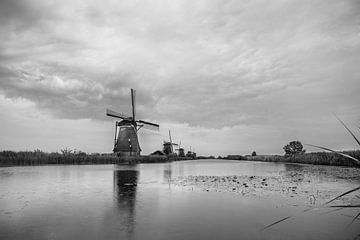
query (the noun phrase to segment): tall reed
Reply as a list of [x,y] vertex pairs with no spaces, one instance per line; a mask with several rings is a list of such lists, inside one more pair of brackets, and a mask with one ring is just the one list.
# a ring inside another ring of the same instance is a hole
[[[315,145],[311,144],[304,144],[306,145],[329,151],[335,154],[337,154],[350,160],[355,164],[358,166],[360,165],[360,159],[354,157],[348,154],[330,149],[325,147]],[[360,186],[357,187],[349,190],[339,195],[324,203],[316,207],[324,207],[336,200],[340,198],[356,191],[360,191]],[[335,115],[338,120],[350,134],[358,144],[360,147],[360,142],[358,138],[355,135],[339,117]],[[263,230],[267,229],[282,222],[287,220],[293,217],[295,217],[295,215],[293,216],[288,216],[274,222],[266,226],[261,230]],[[341,209],[344,208],[358,208],[360,207],[359,203],[354,205],[330,205],[329,207],[337,208]],[[354,216],[352,220],[349,224],[348,226],[352,225],[357,218],[358,220],[360,216],[360,212]],[[315,208],[315,207],[311,208],[310,208],[303,211],[301,212],[306,212],[311,210]]]

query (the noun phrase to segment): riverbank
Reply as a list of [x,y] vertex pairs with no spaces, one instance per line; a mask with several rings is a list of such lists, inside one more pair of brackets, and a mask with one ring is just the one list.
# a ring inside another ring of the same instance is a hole
[[[99,153],[89,154],[82,152],[48,153],[38,150],[33,151],[23,151],[19,152],[9,151],[4,151],[0,152],[0,167],[11,166],[18,166],[62,164],[76,165],[91,164],[123,164],[128,163],[132,164],[141,163],[159,163],[175,161],[189,160],[193,160],[193,158],[187,157],[170,157],[159,155],[154,155],[134,157],[119,157],[112,153]],[[308,153],[288,156],[274,155],[240,156],[242,155],[230,155],[220,159],[229,160],[237,160],[269,162],[275,162],[296,163],[320,165],[359,167],[355,162],[347,158],[331,152],[318,152],[314,153]],[[360,150],[354,151],[346,151],[342,152],[360,160]],[[212,159],[215,157],[202,157],[200,155],[197,159]]]
[[[356,167],[360,167],[357,163],[348,158],[342,156],[331,152],[316,152],[312,153],[308,153],[291,155],[284,156],[278,155],[269,155],[247,156],[229,156],[224,159],[235,160],[257,161],[270,162],[277,162],[296,163],[309,164],[320,165],[341,166]],[[360,150],[355,150],[353,151],[346,151],[340,152],[351,156],[357,159],[360,159]]]
[[193,158],[185,157],[178,157],[156,156],[152,155],[148,156],[130,157],[119,157],[114,154],[110,153],[101,154],[97,153],[93,154],[88,154],[83,152],[63,153],[48,153],[37,150],[35,151],[24,151],[20,152],[8,151],[4,151],[0,152],[0,167],[15,166],[49,165],[60,164],[78,165],[95,164],[125,164],[148,163],[159,163],[175,161],[186,160],[190,160]]

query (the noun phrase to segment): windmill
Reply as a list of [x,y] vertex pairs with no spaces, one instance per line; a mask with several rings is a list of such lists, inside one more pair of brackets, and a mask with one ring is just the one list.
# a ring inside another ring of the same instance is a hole
[[163,146],[163,151],[166,155],[173,154],[174,152],[173,146],[178,146],[178,144],[172,142],[170,129],[169,131],[169,140],[171,141],[164,141]]
[[181,157],[185,157],[184,148],[181,148],[181,141],[180,141],[177,149],[174,150],[178,151],[178,156]]
[[136,91],[133,89],[131,89],[132,114],[132,117],[125,114],[116,112],[110,109],[106,109],[106,115],[111,117],[120,118],[120,121],[116,121],[115,126],[115,130],[114,147],[113,151],[120,156],[139,156],[141,151],[137,133],[142,127],[147,128],[153,130],[159,130],[159,126],[158,124],[136,119],[135,97]]

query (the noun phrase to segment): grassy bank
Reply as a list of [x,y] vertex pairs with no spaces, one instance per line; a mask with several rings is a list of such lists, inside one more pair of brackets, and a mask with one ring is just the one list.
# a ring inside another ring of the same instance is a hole
[[[159,163],[183,160],[192,160],[192,158],[186,157],[181,158],[177,157],[170,157],[154,155],[153,156],[127,157],[122,157],[120,158],[111,153],[103,154],[87,154],[83,152],[48,153],[37,150],[35,151],[23,151],[19,152],[9,151],[4,151],[0,152],[0,166],[21,166],[38,165],[61,164],[111,164],[134,163]],[[223,158],[223,159],[236,160],[259,161],[268,162],[283,162],[308,164],[325,165],[342,166],[359,167],[355,162],[350,159],[331,152],[318,152],[314,153],[309,153],[285,156],[277,155],[268,155],[246,156],[234,155]],[[360,160],[360,150],[355,151],[344,151],[343,153],[347,154]]]
[[0,166],[25,166],[38,165],[61,164],[72,164],[76,165],[87,164],[111,164],[134,163],[157,163],[173,161],[182,160],[188,160],[191,158],[169,158],[165,156],[151,156],[129,157],[122,157],[120,158],[113,154],[87,154],[83,152],[69,152],[69,151],[62,153],[54,152],[56,153],[48,153],[37,150],[35,151],[23,151],[19,152],[9,151],[4,151],[0,152]]
[[[259,161],[270,162],[281,162],[298,163],[309,164],[324,165],[341,166],[360,167],[356,163],[350,159],[331,152],[317,152],[313,153],[309,153],[290,155],[286,156],[274,155],[269,155],[247,156],[237,160]],[[356,150],[354,151],[347,151],[341,152],[351,156],[355,158],[360,159],[360,150]]]

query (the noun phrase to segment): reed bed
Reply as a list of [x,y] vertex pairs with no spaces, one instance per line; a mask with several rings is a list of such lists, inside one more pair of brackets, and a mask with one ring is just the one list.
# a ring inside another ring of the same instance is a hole
[[[275,155],[268,155],[248,156],[242,160],[254,161],[275,162],[301,163],[302,164],[328,165],[337,166],[360,167],[356,162],[349,158],[341,155],[338,153],[330,152],[312,152],[314,153],[309,153],[289,155],[285,156]],[[360,159],[360,150],[356,150],[352,151],[347,151],[339,152],[351,156],[354,158]]]
[[184,160],[188,160],[191,158],[182,157],[184,158],[178,158],[162,156],[150,156],[128,157],[119,157],[114,154],[110,153],[100,154],[99,153],[89,154],[82,152],[75,152],[65,151],[61,153],[56,152],[50,153],[43,152],[39,150],[33,151],[23,151],[19,152],[11,151],[4,151],[0,152],[0,166],[4,167],[7,166],[26,166],[39,165],[62,164],[76,165],[87,164],[111,164],[134,163],[159,163],[173,161]]
[[75,153],[63,154],[58,152],[50,153],[43,152],[39,150],[33,151],[23,151],[19,152],[9,151],[4,151],[0,152],[0,166],[23,166],[34,165],[57,164],[113,164],[119,162],[119,158],[112,154],[97,154]]

